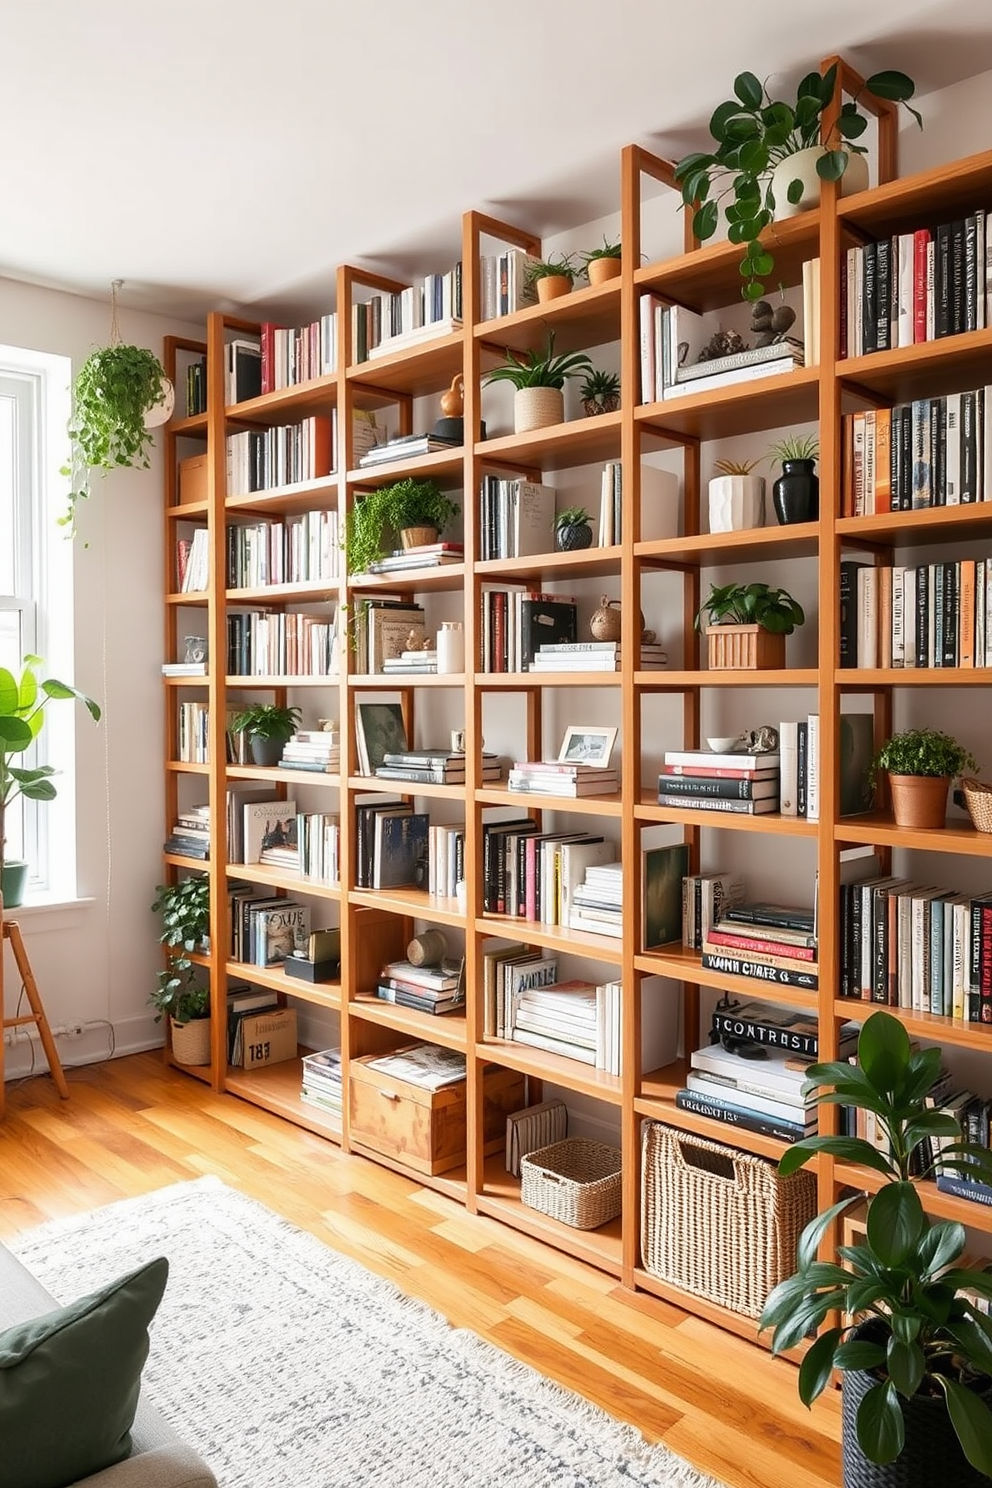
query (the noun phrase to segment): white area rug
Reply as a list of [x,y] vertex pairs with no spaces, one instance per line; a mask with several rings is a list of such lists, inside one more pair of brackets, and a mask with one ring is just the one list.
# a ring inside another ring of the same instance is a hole
[[168,1420],[210,1463],[223,1488],[689,1488],[720,1488],[674,1455],[465,1330],[452,1329],[439,1315],[214,1178],[203,1178],[42,1227],[17,1238],[11,1247],[57,1298],[67,1302],[158,1254],[170,1258],[170,1280],[154,1326],[144,1388]]

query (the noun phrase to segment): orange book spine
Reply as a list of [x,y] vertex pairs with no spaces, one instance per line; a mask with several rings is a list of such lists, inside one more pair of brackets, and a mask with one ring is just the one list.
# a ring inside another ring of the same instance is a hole
[[976,585],[976,559],[963,559],[959,563],[958,646],[959,665],[964,668],[975,668],[975,657]]
[[891,466],[890,462],[891,442],[891,409],[876,409],[875,420],[875,512],[880,513],[891,511]]

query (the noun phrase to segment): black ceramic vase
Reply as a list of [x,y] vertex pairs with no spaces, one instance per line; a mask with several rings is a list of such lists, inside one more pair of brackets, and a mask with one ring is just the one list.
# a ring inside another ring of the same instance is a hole
[[563,525],[556,530],[556,546],[559,551],[571,551],[589,548],[593,541],[593,535],[591,527],[585,523]]
[[783,474],[773,483],[772,492],[774,507],[779,523],[784,525],[816,520],[819,514],[819,484],[812,459],[783,460]]

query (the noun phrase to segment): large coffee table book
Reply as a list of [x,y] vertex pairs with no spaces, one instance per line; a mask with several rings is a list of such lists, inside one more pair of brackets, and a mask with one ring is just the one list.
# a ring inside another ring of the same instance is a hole
[[[992,1054],[981,989],[954,980],[953,951],[973,902],[992,882],[992,839],[954,807],[943,832],[895,827],[884,780],[872,801],[840,784],[845,760],[885,741],[904,720],[953,728],[991,771],[984,717],[992,627],[977,588],[992,572],[988,467],[971,463],[988,420],[989,306],[965,283],[964,320],[928,325],[924,282],[921,323],[858,342],[846,297],[860,250],[942,228],[992,210],[992,151],[898,180],[893,115],[882,106],[873,189],[842,198],[825,182],[822,203],[775,226],[774,259],[807,366],[794,353],[681,380],[641,378],[641,330],[656,306],[747,331],[737,245],[685,243],[671,165],[633,144],[620,157],[621,278],[533,306],[485,272],[566,246],[471,208],[435,266],[440,281],[458,262],[462,316],[372,343],[356,340],[357,305],[407,294],[414,286],[348,264],[336,268],[334,364],[307,381],[255,395],[263,323],[217,311],[200,339],[170,338],[166,372],[182,384],[191,366],[206,398],[165,430],[166,631],[163,656],[181,658],[186,635],[206,639],[207,673],[162,677],[169,726],[164,815],[171,825],[201,803],[197,854],[170,838],[163,869],[171,881],[205,869],[211,884],[210,951],[195,954],[213,994],[212,1064],[185,1073],[265,1108],[592,1265],[630,1291],[695,1311],[753,1340],[754,1317],[682,1286],[641,1254],[642,1122],[774,1161],[813,1115],[776,1057],[747,1059],[734,1044],[835,1059],[880,994],[917,1040],[941,1043],[947,1065]],[[361,493],[407,477],[432,481],[463,509],[459,562],[335,577],[250,591],[230,583],[225,561],[233,528],[297,531],[300,514],[336,511],[339,527]],[[587,1232],[525,1205],[505,1157],[506,1115],[557,1099],[591,1113],[623,1153],[620,1213]],[[716,460],[818,433],[819,516],[809,522],[709,532],[704,488]],[[749,576],[799,588],[810,622],[786,639],[785,666],[745,673],[707,670],[693,620],[712,585]],[[553,330],[557,347],[620,368],[620,409],[510,434],[510,390],[485,381],[506,351],[541,352]],[[334,470],[305,482],[228,495],[224,467],[228,435],[301,425],[313,418],[338,429]],[[340,929],[340,974],[308,982],[252,958],[251,923],[270,900],[308,906],[311,925]],[[300,1055],[251,1072],[228,1063],[227,978],[238,977],[298,1013]],[[297,668],[252,675],[225,667],[232,618],[247,615],[277,640],[302,612],[329,626],[337,674]],[[227,755],[225,721],[255,701],[300,706],[306,745],[337,719],[337,748],[312,759],[299,743],[280,769]],[[380,980],[416,934],[438,927],[465,952],[465,1001],[438,1017],[428,992]],[[604,590],[655,631],[669,665],[628,637],[608,651],[608,668],[572,670],[576,647]],[[284,824],[290,814],[334,824],[333,874],[304,878],[285,853],[262,863],[257,821]],[[459,1078],[435,1091],[395,1081],[396,1103],[384,1100],[366,1063],[419,1044],[432,1044]],[[433,642],[444,621],[462,623],[466,672],[382,675],[385,659]],[[623,500],[593,547],[558,551],[551,518],[576,501],[598,514],[606,473]],[[929,981],[909,986],[900,909],[951,947],[950,982],[934,956]],[[705,742],[769,724],[780,730],[782,756],[716,761]],[[591,986],[506,1004],[506,974],[516,959],[554,964],[548,982]],[[930,1213],[992,1230],[989,1208],[929,1182],[920,1188]],[[464,438],[455,445],[430,436],[441,396],[464,383]],[[866,912],[886,937],[894,914],[883,979],[860,981]],[[825,1157],[818,1165],[821,1201],[865,1185],[865,1174]],[[619,730],[588,795],[588,750],[604,720]],[[850,848],[875,854],[871,888],[843,881]],[[715,1005],[720,1044],[749,1068],[704,1061]],[[907,651],[907,593],[930,609]],[[915,432],[932,457],[916,476],[904,458]],[[485,750],[518,762],[510,783],[496,778]],[[198,458],[200,483],[179,493],[179,465]],[[800,728],[806,731],[805,815],[798,800]],[[688,882],[683,903],[668,888],[672,861]],[[227,408],[231,371],[251,408]],[[885,895],[884,880],[937,893]],[[557,759],[565,721],[577,720],[565,760]],[[375,416],[376,453],[357,435]],[[407,857],[395,872],[388,857],[394,836]],[[842,86],[857,93],[860,79],[842,65]],[[819,734],[814,775],[809,728]]]

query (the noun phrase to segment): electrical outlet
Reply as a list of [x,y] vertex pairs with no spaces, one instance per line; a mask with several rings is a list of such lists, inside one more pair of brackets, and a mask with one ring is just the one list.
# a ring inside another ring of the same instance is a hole
[[82,1023],[77,1022],[65,1025],[64,1036],[69,1039],[77,1039],[83,1036],[85,1030]]

